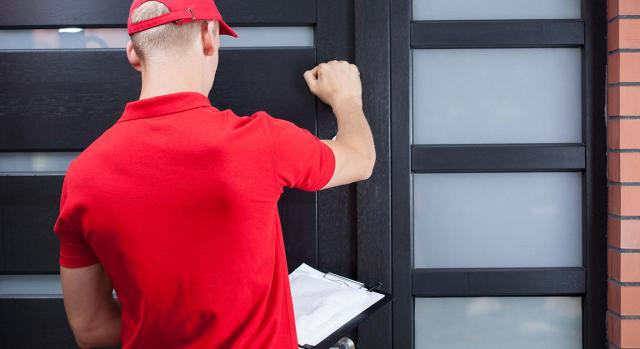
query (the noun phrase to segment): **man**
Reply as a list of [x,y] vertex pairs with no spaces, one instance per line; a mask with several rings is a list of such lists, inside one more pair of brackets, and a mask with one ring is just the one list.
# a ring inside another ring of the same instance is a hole
[[335,140],[322,140],[293,123],[259,111],[250,116],[238,116],[231,111],[214,108],[207,97],[212,87],[218,62],[221,34],[236,36],[233,30],[225,23],[212,0],[172,0],[156,1],[134,0],[128,23],[131,40],[126,49],[129,62],[142,76],[140,99],[126,104],[122,116],[71,163],[63,183],[59,216],[53,228],[60,240],[60,272],[66,312],[79,347],[121,345],[126,348],[297,348],[296,332],[277,202],[285,186],[313,192],[370,178],[376,157],[372,135],[362,110],[361,85],[357,67],[341,60],[323,63],[303,73],[311,92],[332,107],[339,125]]

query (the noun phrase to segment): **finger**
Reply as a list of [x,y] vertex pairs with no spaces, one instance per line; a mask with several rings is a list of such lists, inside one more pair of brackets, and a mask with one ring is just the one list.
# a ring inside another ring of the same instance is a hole
[[317,79],[318,77],[319,70],[319,66],[315,66],[315,67],[311,69],[306,71],[304,74],[306,76],[312,77],[313,79]]
[[317,84],[317,68],[318,67],[314,68],[305,72],[303,76],[308,85],[311,86],[315,85],[316,82]]

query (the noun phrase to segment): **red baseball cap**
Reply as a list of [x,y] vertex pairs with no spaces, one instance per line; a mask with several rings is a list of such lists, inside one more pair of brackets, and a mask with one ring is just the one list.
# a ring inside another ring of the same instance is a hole
[[237,38],[237,34],[226,23],[223,19],[213,0],[154,0],[162,3],[169,8],[170,12],[162,15],[135,23],[131,23],[132,14],[140,5],[151,0],[134,0],[130,9],[128,20],[128,33],[130,36],[135,33],[141,31],[171,22],[175,22],[179,24],[194,20],[217,20],[219,23],[219,30],[221,35],[229,35]]

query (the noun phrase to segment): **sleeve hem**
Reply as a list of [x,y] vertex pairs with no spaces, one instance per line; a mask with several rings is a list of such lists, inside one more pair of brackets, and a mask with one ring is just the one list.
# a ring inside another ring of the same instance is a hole
[[333,176],[335,172],[335,167],[336,163],[335,156],[332,149],[325,143],[321,142],[323,147],[326,148],[326,152],[329,154],[327,158],[330,164],[329,166],[325,166],[324,169],[325,169],[320,179],[313,188],[310,188],[309,191],[317,191],[321,189],[330,181]]
[[90,266],[96,264],[101,262],[97,259],[83,260],[78,259],[64,258],[61,257],[59,260],[59,265],[66,268],[78,268]]

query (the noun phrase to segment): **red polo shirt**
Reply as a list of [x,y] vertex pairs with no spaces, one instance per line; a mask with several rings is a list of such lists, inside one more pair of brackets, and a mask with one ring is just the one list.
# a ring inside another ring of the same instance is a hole
[[217,110],[205,96],[196,92],[181,92],[131,102],[127,104],[121,118],[71,162],[63,183],[59,214],[53,230],[60,239],[60,265],[70,268],[86,266],[100,262],[110,278],[122,307],[122,348],[297,348],[296,332],[277,202],[285,186],[310,191],[320,190],[333,176],[335,160],[332,150],[311,133],[291,122],[273,117],[261,111],[249,116],[239,116],[228,110]]

